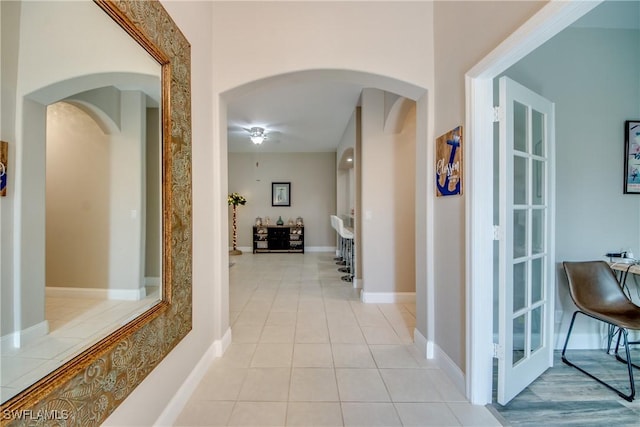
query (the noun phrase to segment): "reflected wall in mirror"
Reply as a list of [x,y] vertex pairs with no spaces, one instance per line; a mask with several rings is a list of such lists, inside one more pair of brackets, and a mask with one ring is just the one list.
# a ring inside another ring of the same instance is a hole
[[191,297],[190,46],[158,1],[0,2],[2,41],[2,98],[1,139],[14,142],[12,189],[0,208],[2,302],[1,346],[2,423],[32,425],[34,414],[64,415],[66,424],[100,424],[191,328]]

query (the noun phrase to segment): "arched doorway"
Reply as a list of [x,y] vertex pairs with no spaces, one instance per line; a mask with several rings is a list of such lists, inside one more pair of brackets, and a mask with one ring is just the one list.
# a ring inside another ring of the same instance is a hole
[[[415,229],[415,240],[411,251],[417,318],[415,339],[418,346],[426,356],[432,356],[433,328],[433,299],[432,252],[432,207],[430,201],[434,191],[427,184],[432,169],[430,160],[432,156],[428,147],[428,137],[427,90],[389,77],[354,71],[336,70],[309,70],[285,74],[247,83],[223,93],[220,100],[220,161],[227,164],[229,153],[229,136],[224,132],[232,115],[237,118],[238,105],[255,93],[291,90],[291,86],[322,83],[327,84],[334,82],[356,91],[360,97],[365,89],[368,96],[379,109],[376,113],[380,118],[380,135],[386,131],[393,134],[410,114],[415,114],[414,156],[411,161],[415,167],[412,194],[415,204],[412,210]],[[376,240],[373,230],[388,229],[390,224],[385,220],[386,208],[395,202],[388,198],[390,193],[396,193],[391,183],[387,189],[379,188],[360,189],[360,208],[356,207],[355,212],[356,223],[366,224],[360,235],[364,240],[359,247],[367,247],[366,235],[370,236],[369,247],[373,247]],[[412,292],[386,291],[367,284],[367,266],[384,266],[389,260],[379,263],[372,261],[366,262],[367,255],[359,255],[365,258],[364,271],[364,291],[370,293],[370,302],[393,302],[404,297],[413,298]],[[221,182],[221,194],[240,190],[229,186],[229,169],[226,182]],[[223,214],[223,236],[228,234],[228,219]],[[365,125],[363,139],[371,138],[371,129],[367,130],[368,121]],[[223,288],[228,285],[228,272],[222,272]],[[222,332],[228,328],[228,321],[223,318],[221,322]],[[349,107],[354,111],[356,106],[362,103],[362,98]],[[377,276],[376,272],[369,272],[371,278]],[[260,160],[256,157],[255,165],[260,165]],[[250,221],[257,215],[248,215]],[[263,125],[268,127],[269,123],[254,123]],[[223,306],[222,313],[229,313]],[[246,122],[244,128],[253,124]],[[326,222],[329,228],[328,214]],[[256,180],[263,178],[256,175]],[[382,182],[382,187],[388,183]]]

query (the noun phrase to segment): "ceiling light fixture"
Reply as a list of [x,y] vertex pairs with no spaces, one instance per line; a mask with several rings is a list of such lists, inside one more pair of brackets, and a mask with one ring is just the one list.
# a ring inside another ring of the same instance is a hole
[[261,144],[267,137],[264,128],[258,127],[252,127],[250,130],[250,138],[253,143],[257,145]]

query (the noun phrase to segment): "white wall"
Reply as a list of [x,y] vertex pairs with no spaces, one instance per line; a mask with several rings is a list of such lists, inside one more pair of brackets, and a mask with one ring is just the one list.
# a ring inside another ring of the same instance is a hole
[[[335,246],[334,232],[331,227],[329,216],[336,210],[336,153],[324,153],[229,153],[228,161],[229,173],[229,193],[237,192],[247,198],[247,204],[238,207],[237,217],[238,231],[238,246],[248,249],[253,248],[253,237],[252,228],[257,217],[269,217],[274,225],[280,215],[286,224],[290,218],[295,221],[297,217],[302,217],[305,225],[305,250],[332,250]],[[291,182],[290,207],[271,207],[271,182]],[[232,241],[232,208],[229,206],[229,246]]]
[[[564,313],[555,320],[563,322],[557,332],[556,346],[562,347],[574,307],[568,294],[568,286],[561,262],[602,259],[606,252],[630,249],[636,254],[640,252],[640,200],[637,196],[622,194],[624,170],[624,121],[640,117],[640,57],[628,53],[637,52],[640,45],[640,31],[585,28],[572,28],[562,32],[509,69],[505,74],[556,103],[556,253],[557,283],[556,310]],[[581,318],[575,328],[576,340],[572,342],[578,347],[601,348],[605,331],[595,322]]]

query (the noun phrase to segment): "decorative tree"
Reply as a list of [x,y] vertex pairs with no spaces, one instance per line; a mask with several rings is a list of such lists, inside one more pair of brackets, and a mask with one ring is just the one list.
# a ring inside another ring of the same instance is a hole
[[237,205],[245,205],[247,201],[244,197],[240,195],[236,192],[233,193],[228,195],[228,205],[232,205],[233,215],[233,228],[232,232],[233,242],[233,247],[231,251],[230,250],[230,255],[240,255],[243,253],[237,249]]

